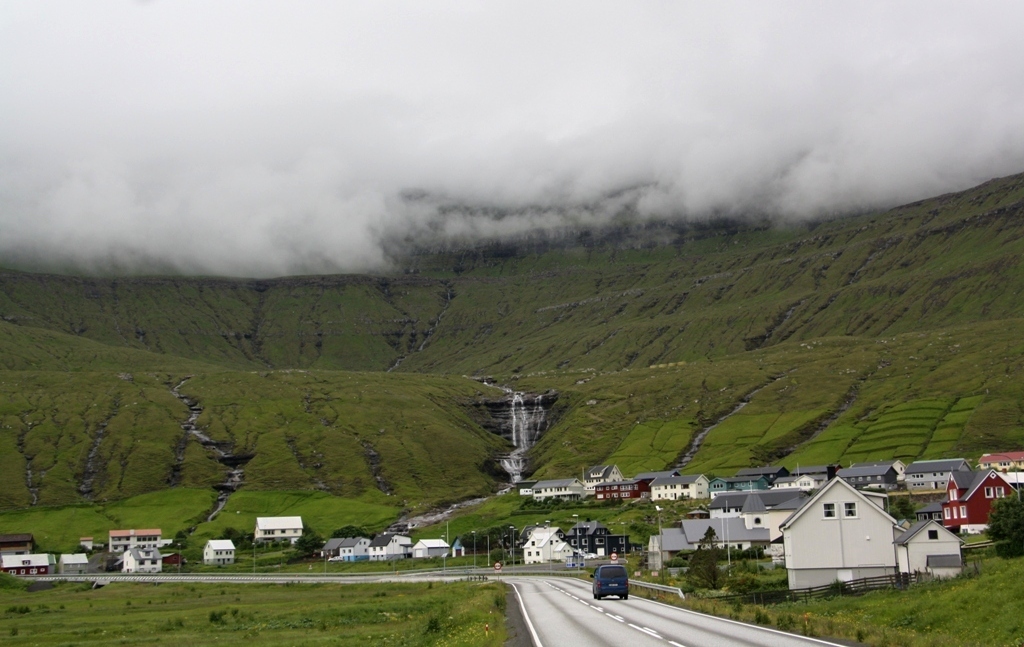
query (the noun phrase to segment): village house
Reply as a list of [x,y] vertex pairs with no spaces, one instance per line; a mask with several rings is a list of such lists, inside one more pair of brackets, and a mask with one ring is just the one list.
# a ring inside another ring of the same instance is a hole
[[991,507],[994,501],[1005,497],[1013,492],[1012,487],[999,472],[990,469],[975,471],[957,471],[952,473],[946,487],[947,499],[943,504],[943,525],[952,532],[975,534],[983,532],[987,529]]
[[906,468],[905,477],[905,484],[908,491],[940,491],[945,488],[952,472],[961,471],[970,471],[970,467],[966,460],[958,458],[954,459],[915,461]]
[[990,453],[986,453],[978,460],[978,469],[994,469],[1001,472],[1016,471],[1024,471],[1024,452],[1020,451],[1010,451],[1012,452]]
[[712,500],[723,494],[729,493],[742,492],[764,491],[769,489],[769,482],[767,478],[761,474],[757,476],[717,477],[710,480],[709,485],[709,495]]
[[533,488],[537,481],[535,480],[530,480],[528,481],[520,481],[515,484],[514,487],[518,488],[518,494],[521,496],[528,496],[532,497],[534,493]]
[[186,561],[180,552],[175,552],[165,553],[161,552],[161,557],[162,565],[165,569],[169,567],[180,568]]
[[52,556],[48,554],[10,554],[0,556],[0,566],[3,572],[16,576],[48,575],[55,572],[55,563]]
[[648,566],[652,569],[659,569],[681,551],[695,551],[709,529],[713,530],[715,538],[714,542],[715,546],[729,550],[744,550],[756,546],[767,547],[770,541],[767,528],[748,528],[745,519],[734,517],[714,519],[685,519],[680,522],[678,527],[664,527],[659,534],[652,534],[648,543]]
[[903,461],[896,459],[891,460],[858,462],[853,463],[850,468],[871,467],[892,467],[896,475],[896,480],[898,484],[902,484],[905,479],[905,473],[907,466]]
[[122,572],[127,573],[158,573],[162,571],[162,556],[157,548],[145,548],[133,547],[124,551],[122,566]]
[[925,573],[936,579],[954,577],[960,574],[963,566],[961,548],[964,542],[959,537],[943,527],[939,521],[927,520],[918,522],[895,539],[898,566],[901,573],[916,574]]
[[523,562],[529,564],[564,561],[574,553],[574,549],[565,541],[565,536],[559,527],[545,526],[536,526],[531,528],[529,534],[523,542],[522,548]]
[[32,534],[28,533],[20,533],[16,534],[0,535],[0,555],[20,555],[31,554],[34,549],[34,538]]
[[539,481],[533,486],[533,496],[534,500],[541,501],[550,498],[555,498],[565,500],[579,500],[584,498],[588,494],[584,486],[578,479],[573,478],[571,479],[563,479]]
[[437,557],[444,557],[448,556],[450,548],[449,544],[443,539],[421,539],[412,546],[412,558],[419,559]]
[[369,548],[371,540],[364,537],[341,538],[337,551],[336,556],[347,562],[360,561],[365,561],[369,559]]
[[[755,497],[769,511],[789,501],[799,501],[801,505],[807,498],[807,494],[803,492],[794,490],[767,490],[765,491],[731,493],[719,495],[709,505],[709,518],[737,517],[741,515],[751,496]],[[791,506],[790,511],[794,510]]]
[[623,556],[629,549],[628,534],[614,534],[603,524],[597,521],[585,521],[576,523],[564,537],[566,542],[573,548],[578,549],[583,555],[590,554],[601,556],[606,556],[616,553]]
[[915,512],[916,521],[925,521],[932,519],[939,521],[941,524],[943,517],[943,506],[942,502],[933,502],[923,507]]
[[94,550],[94,538],[90,536],[91,537],[80,537],[79,544],[80,548],[88,552]]
[[650,496],[652,500],[708,499],[709,495],[709,480],[702,474],[697,475],[685,475],[656,478],[650,481]]
[[413,542],[408,536],[385,532],[378,535],[368,544],[368,557],[369,561],[384,561],[408,558],[412,557],[412,550]]
[[887,491],[896,489],[899,483],[899,475],[894,465],[890,461],[866,464],[855,464],[849,468],[843,468],[838,471],[837,476],[858,489],[869,488]]
[[794,475],[777,478],[770,488],[772,490],[796,490],[806,492],[810,492],[823,486],[827,480],[824,474],[803,474],[801,475]]
[[164,544],[161,537],[162,531],[158,528],[153,529],[143,529],[109,530],[109,550],[112,552],[123,552],[132,548],[159,548]]
[[739,470],[735,476],[749,478],[756,478],[763,475],[769,486],[775,482],[779,478],[789,476],[790,472],[787,468],[780,466],[763,466],[765,467],[744,468]]
[[204,548],[203,555],[203,563],[206,565],[216,565],[221,566],[235,563],[235,554],[236,548],[231,540],[208,540]]
[[785,561],[791,589],[823,586],[837,580],[845,581],[895,573],[896,561],[893,544],[897,531],[896,521],[883,510],[878,500],[857,489],[840,477],[827,484],[780,526],[783,536]]
[[304,525],[300,516],[289,516],[285,517],[257,517],[254,533],[254,541],[259,542],[288,541],[293,544],[302,536]]
[[585,489],[593,493],[597,484],[621,481],[626,480],[616,465],[598,465],[592,466],[584,470],[584,479],[583,481]]
[[61,574],[85,574],[88,572],[89,562],[88,556],[84,553],[79,553],[75,554],[61,554],[58,560],[58,572]]
[[647,498],[650,494],[649,481],[626,480],[624,481],[607,482],[596,484],[594,490],[594,495],[597,500],[618,499],[634,499]]

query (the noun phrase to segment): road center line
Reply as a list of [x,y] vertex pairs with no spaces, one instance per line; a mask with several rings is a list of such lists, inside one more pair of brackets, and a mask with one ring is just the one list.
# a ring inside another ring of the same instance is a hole
[[605,615],[615,620],[620,622],[620,623],[625,621],[621,618],[617,616],[613,615],[609,613],[605,613]]
[[652,630],[632,624],[633,623],[628,623],[629,626],[641,632],[649,635],[656,638],[661,639],[663,638]]

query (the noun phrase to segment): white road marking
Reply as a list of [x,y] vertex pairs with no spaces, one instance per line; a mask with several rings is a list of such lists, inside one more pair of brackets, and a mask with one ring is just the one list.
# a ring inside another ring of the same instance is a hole
[[669,644],[674,646],[675,647],[684,647],[684,645],[681,645],[681,644],[671,640],[668,640]]
[[542,643],[525,608],[521,594],[515,584],[516,583],[508,583],[512,586],[516,593],[520,606],[521,612],[533,639],[534,647],[543,647]]
[[628,623],[630,627],[656,638],[661,639],[663,638],[652,630],[645,627],[641,627],[633,624],[632,623]]
[[623,618],[609,613],[605,613],[605,615],[611,618],[620,622],[625,622]]

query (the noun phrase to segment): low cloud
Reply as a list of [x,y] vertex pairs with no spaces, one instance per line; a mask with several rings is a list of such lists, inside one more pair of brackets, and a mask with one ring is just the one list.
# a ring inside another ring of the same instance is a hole
[[384,269],[388,262],[383,242],[518,235],[536,229],[600,224],[627,210],[639,218],[701,219],[721,215],[800,219],[889,206],[1024,170],[1024,41],[1024,5],[1017,3],[784,3],[464,3],[69,2],[6,3],[0,11],[0,114],[0,264],[105,272],[170,272],[256,276]]

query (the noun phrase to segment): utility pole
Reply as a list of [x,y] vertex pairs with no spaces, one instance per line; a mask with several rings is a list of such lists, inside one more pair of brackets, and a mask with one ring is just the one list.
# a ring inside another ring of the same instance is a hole
[[476,569],[477,565],[477,555],[476,532],[474,529],[472,532],[474,545],[473,568]]

